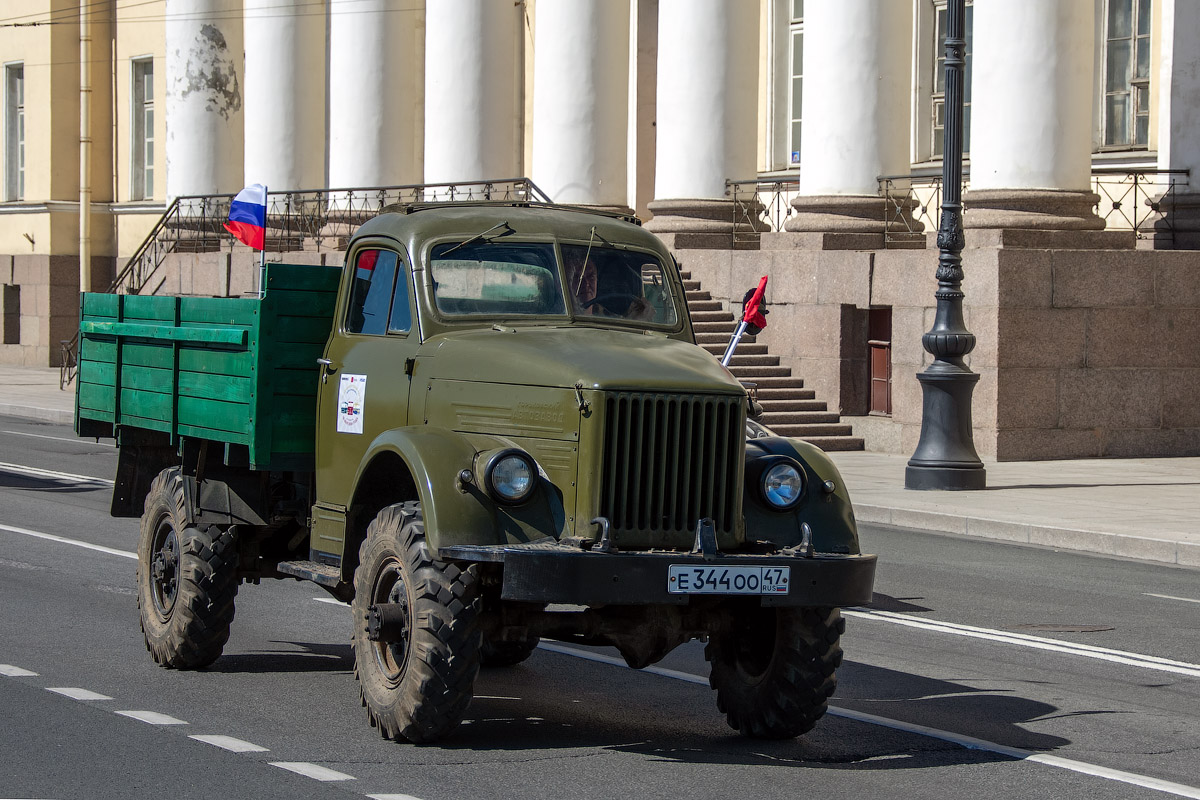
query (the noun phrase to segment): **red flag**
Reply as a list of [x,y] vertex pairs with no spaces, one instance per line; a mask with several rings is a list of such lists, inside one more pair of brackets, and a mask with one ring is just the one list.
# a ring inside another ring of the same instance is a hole
[[743,321],[750,326],[754,326],[760,330],[765,328],[767,323],[765,316],[766,312],[764,300],[765,290],[768,280],[768,276],[763,276],[756,289],[749,292],[744,300],[744,308]]

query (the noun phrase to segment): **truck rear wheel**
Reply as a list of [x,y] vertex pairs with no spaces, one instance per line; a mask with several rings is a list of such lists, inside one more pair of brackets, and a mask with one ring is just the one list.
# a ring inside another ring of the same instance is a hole
[[235,610],[238,556],[234,531],[213,526],[187,527],[186,500],[181,469],[171,467],[155,477],[146,499],[139,542],[137,575],[139,615],[147,649],[158,664],[170,668],[193,669],[209,665],[220,656],[228,639]]
[[836,687],[836,670],[843,659],[839,641],[845,626],[837,608],[760,608],[752,614],[738,619],[733,631],[713,636],[705,650],[706,659],[712,664],[710,686],[717,691],[717,704],[731,727],[752,738],[781,739],[796,737],[809,731],[826,712],[829,700]]
[[[461,721],[470,702],[479,665],[481,600],[475,567],[463,567],[434,559],[427,548],[420,503],[410,502],[384,508],[367,529],[354,579],[355,596],[353,600],[355,673],[370,722],[387,738],[401,737],[416,743],[433,741],[449,734]],[[385,634],[371,624],[372,609],[387,608],[388,623]]]

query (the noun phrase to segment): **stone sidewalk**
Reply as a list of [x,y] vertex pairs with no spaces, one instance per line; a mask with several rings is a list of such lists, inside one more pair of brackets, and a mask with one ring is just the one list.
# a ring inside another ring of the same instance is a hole
[[[986,463],[988,489],[972,492],[910,491],[903,488],[907,457],[863,452],[838,452],[831,454],[848,485],[859,521],[1032,545],[1189,566],[1200,567],[1200,458],[1126,459]],[[0,414],[71,425],[74,391],[59,391],[59,370],[0,365]]]

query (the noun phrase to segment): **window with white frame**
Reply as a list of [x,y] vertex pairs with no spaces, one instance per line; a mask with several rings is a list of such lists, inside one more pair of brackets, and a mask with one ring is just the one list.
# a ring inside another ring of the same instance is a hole
[[790,0],[789,45],[790,81],[788,95],[789,121],[788,134],[788,163],[793,166],[799,165],[802,128],[803,60],[803,50],[804,28],[803,24],[804,0]]
[[151,199],[154,195],[154,166],[155,162],[154,133],[154,74],[152,57],[131,60],[131,162],[132,168],[130,197],[135,200]]
[[[934,0],[934,36],[935,48],[933,61],[934,73],[932,77],[931,116],[931,151],[933,158],[939,158],[943,155],[945,116],[945,43],[947,36],[948,14],[945,0]],[[967,4],[964,23],[965,33],[965,51],[963,109],[963,154],[969,153],[970,131],[971,90],[973,36],[973,6]]]
[[13,64],[5,66],[5,200],[16,201],[24,199],[25,191],[25,130],[24,107],[24,64]]
[[1103,146],[1107,148],[1130,149],[1147,147],[1149,139],[1151,0],[1105,0],[1103,138]]

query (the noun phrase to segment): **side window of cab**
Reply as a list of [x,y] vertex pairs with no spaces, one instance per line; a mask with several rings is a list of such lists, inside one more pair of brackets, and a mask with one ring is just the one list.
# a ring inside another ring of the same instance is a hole
[[355,255],[354,274],[346,320],[346,330],[350,333],[377,335],[389,333],[405,333],[411,329],[411,313],[409,303],[408,285],[402,263],[395,251],[376,248],[361,249]]

